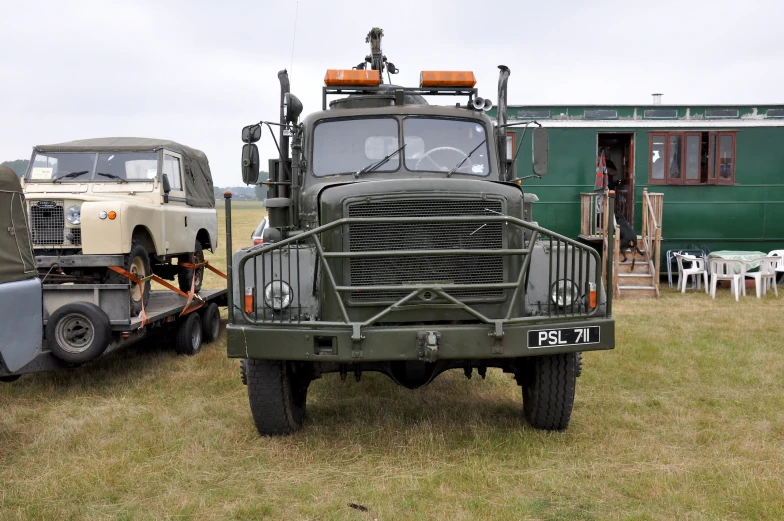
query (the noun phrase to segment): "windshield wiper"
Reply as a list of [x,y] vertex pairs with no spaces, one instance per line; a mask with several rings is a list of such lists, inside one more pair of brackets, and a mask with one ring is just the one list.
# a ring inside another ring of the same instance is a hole
[[129,182],[125,179],[114,174],[108,173],[103,173],[97,172],[97,176],[98,175],[111,178],[116,179],[120,182],[124,182],[127,183]]
[[385,157],[378,161],[370,164],[363,168],[357,171],[354,175],[355,178],[359,177],[359,175],[364,173],[371,172],[382,166],[388,162],[393,156],[397,154],[405,148],[408,144],[403,144],[402,146]]
[[449,171],[446,175],[448,178],[453,173],[459,169],[473,154],[477,150],[486,142],[486,138],[476,146],[471,152]]
[[84,174],[89,173],[89,171],[74,171],[76,172],[72,172],[59,176],[51,181],[53,182],[53,183],[65,178],[74,178]]

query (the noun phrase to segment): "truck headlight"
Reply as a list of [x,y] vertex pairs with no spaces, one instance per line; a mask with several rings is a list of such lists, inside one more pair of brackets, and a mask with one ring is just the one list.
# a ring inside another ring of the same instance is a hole
[[81,209],[80,206],[70,206],[66,211],[66,220],[72,225],[79,225],[81,221],[80,216]]
[[575,283],[567,279],[562,279],[553,283],[551,290],[551,299],[554,304],[562,308],[568,307],[579,298],[579,289]]
[[266,305],[274,310],[279,311],[287,308],[291,305],[292,299],[292,290],[289,284],[283,281],[277,280],[267,284],[264,291],[264,300]]

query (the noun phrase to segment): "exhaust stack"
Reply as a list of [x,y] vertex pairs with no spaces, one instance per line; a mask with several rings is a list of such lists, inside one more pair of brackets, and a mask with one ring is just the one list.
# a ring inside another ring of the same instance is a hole
[[[501,168],[507,169],[506,144],[506,135],[505,126],[507,123],[507,85],[510,74],[510,69],[504,65],[499,65],[498,95],[497,118],[498,127],[496,139],[497,139],[497,147]],[[506,169],[504,178],[508,180],[510,172]]]

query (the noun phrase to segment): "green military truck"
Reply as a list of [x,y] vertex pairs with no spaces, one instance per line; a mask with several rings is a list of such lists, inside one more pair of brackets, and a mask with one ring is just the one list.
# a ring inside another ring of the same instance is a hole
[[[253,420],[261,435],[289,434],[302,427],[309,383],[329,372],[359,379],[364,371],[379,371],[411,390],[425,385],[448,369],[462,369],[469,379],[475,370],[482,378],[491,366],[512,374],[522,389],[524,418],[536,429],[563,430],[569,425],[582,351],[613,349],[615,340],[610,295],[602,285],[602,261],[594,249],[541,227],[533,219],[534,194],[527,193],[516,173],[516,150],[507,143],[506,92],[510,69],[500,65],[497,121],[486,114],[492,103],[478,95],[473,72],[422,71],[418,88],[405,88],[382,81],[398,71],[381,52],[379,33],[370,32],[371,55],[351,70],[329,70],[325,78],[322,109],[300,120],[302,105],[290,91],[287,73],[281,70],[280,122],[263,122],[243,128],[242,179],[247,183],[267,182],[269,224],[262,244],[232,253],[230,198],[227,203],[230,309],[227,336],[228,357],[241,358],[241,377],[247,386]],[[533,175],[535,179],[547,174],[547,132],[535,121],[514,124],[532,128]],[[269,163],[270,180],[260,180],[258,142],[266,126],[281,155]],[[434,107],[424,97],[450,96],[451,105]]]

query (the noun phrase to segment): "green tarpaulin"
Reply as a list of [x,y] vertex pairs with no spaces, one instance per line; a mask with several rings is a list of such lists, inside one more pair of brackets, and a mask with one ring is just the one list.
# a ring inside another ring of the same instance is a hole
[[27,225],[25,205],[19,178],[14,171],[7,167],[0,165],[0,283],[29,279],[37,275],[31,245],[29,230]]

